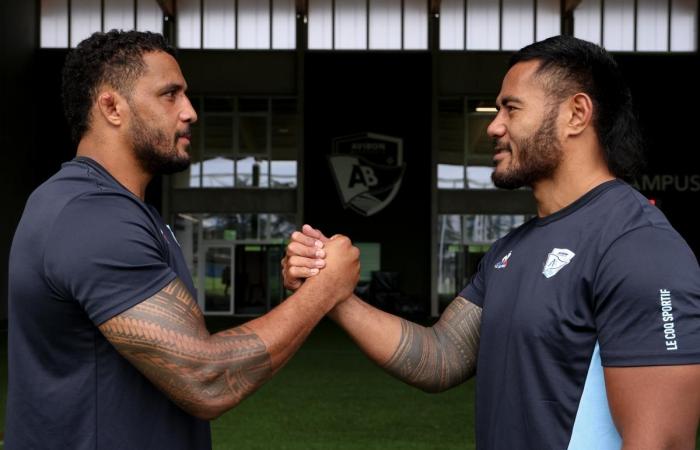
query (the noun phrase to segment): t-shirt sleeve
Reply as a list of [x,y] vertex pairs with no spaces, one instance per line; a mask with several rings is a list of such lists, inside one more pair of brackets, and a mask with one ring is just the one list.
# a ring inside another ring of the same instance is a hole
[[168,264],[167,250],[158,235],[159,230],[141,205],[133,199],[121,194],[100,192],[83,195],[67,204],[50,229],[44,259],[44,266],[48,282],[61,298],[72,299],[79,303],[94,323],[98,325],[154,295],[177,276]]
[[613,243],[601,261],[594,286],[594,309],[603,366],[629,366],[670,365],[700,363],[700,271],[697,260],[683,239],[674,230],[657,228],[649,226],[629,232]]
[[485,275],[483,268],[490,253],[490,251],[481,258],[481,259],[477,267],[477,270],[471,278],[467,286],[462,289],[458,295],[476,305],[483,308],[483,306],[485,295],[485,288],[486,284]]

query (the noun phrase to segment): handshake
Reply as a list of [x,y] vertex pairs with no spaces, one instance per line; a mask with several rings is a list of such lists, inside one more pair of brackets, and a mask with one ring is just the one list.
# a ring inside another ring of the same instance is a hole
[[316,290],[320,297],[329,302],[327,306],[331,308],[350,297],[359,279],[360,270],[359,251],[347,236],[337,235],[328,238],[319,231],[308,225],[304,225],[301,232],[297,230],[293,233],[285,255],[281,262],[284,285],[288,290],[297,291],[307,279],[308,288]]

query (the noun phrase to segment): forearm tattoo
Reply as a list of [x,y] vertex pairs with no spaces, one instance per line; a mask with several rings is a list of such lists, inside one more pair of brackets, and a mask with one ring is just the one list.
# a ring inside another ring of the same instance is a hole
[[402,330],[399,344],[395,352],[384,366],[389,373],[410,384],[429,392],[440,392],[456,385],[474,375],[476,368],[476,360],[479,342],[479,334],[481,318],[481,308],[458,296],[446,309],[438,322],[432,328],[426,328],[405,320],[401,321]]
[[255,390],[272,375],[271,362],[265,345],[258,336],[243,326],[210,335],[206,329],[201,311],[182,281],[176,279],[154,296],[101,325],[100,329],[115,348],[176,403],[185,410],[195,414],[208,404],[233,406]]

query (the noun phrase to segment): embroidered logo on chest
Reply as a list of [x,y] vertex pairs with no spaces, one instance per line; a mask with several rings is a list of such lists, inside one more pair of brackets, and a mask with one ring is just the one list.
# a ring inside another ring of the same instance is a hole
[[571,250],[555,248],[549,253],[542,272],[546,278],[550,278],[557,274],[563,267],[569,264],[575,255]]
[[495,264],[495,269],[503,269],[507,267],[508,265],[509,258],[511,257],[512,251],[510,251],[507,255],[502,258],[501,261]]

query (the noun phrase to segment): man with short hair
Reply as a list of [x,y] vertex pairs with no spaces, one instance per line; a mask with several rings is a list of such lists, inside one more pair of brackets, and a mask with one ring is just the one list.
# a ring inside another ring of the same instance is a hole
[[[451,388],[476,374],[476,440],[478,449],[693,449],[700,415],[700,269],[693,253],[659,210],[622,180],[630,177],[641,161],[641,143],[629,92],[613,59],[599,46],[570,37],[558,36],[523,48],[513,56],[496,102],[500,110],[487,130],[495,142],[493,182],[500,188],[532,187],[539,214],[492,245],[472,279],[432,327],[425,328],[369,306],[354,296],[338,305],[330,314],[374,361],[399,379],[430,392]],[[313,279],[317,247],[326,240],[321,232],[307,225],[293,236],[283,263],[286,286],[296,288]]]
[[185,93],[187,85],[171,49],[160,34],[112,31],[94,34],[67,55],[63,76],[63,93],[66,115],[77,146],[77,156],[31,194],[13,240],[9,267],[9,376],[5,449],[36,448],[105,449],[206,449],[212,447],[208,420],[219,416],[255,391],[290,359],[315,325],[338,302],[350,296],[359,276],[358,252],[344,236],[334,237],[323,251],[327,261],[325,271],[268,314],[235,328],[210,335],[194,297],[195,289],[179,246],[157,211],[143,201],[146,187],[153,176],[184,170],[189,164],[190,125],[198,118]]

